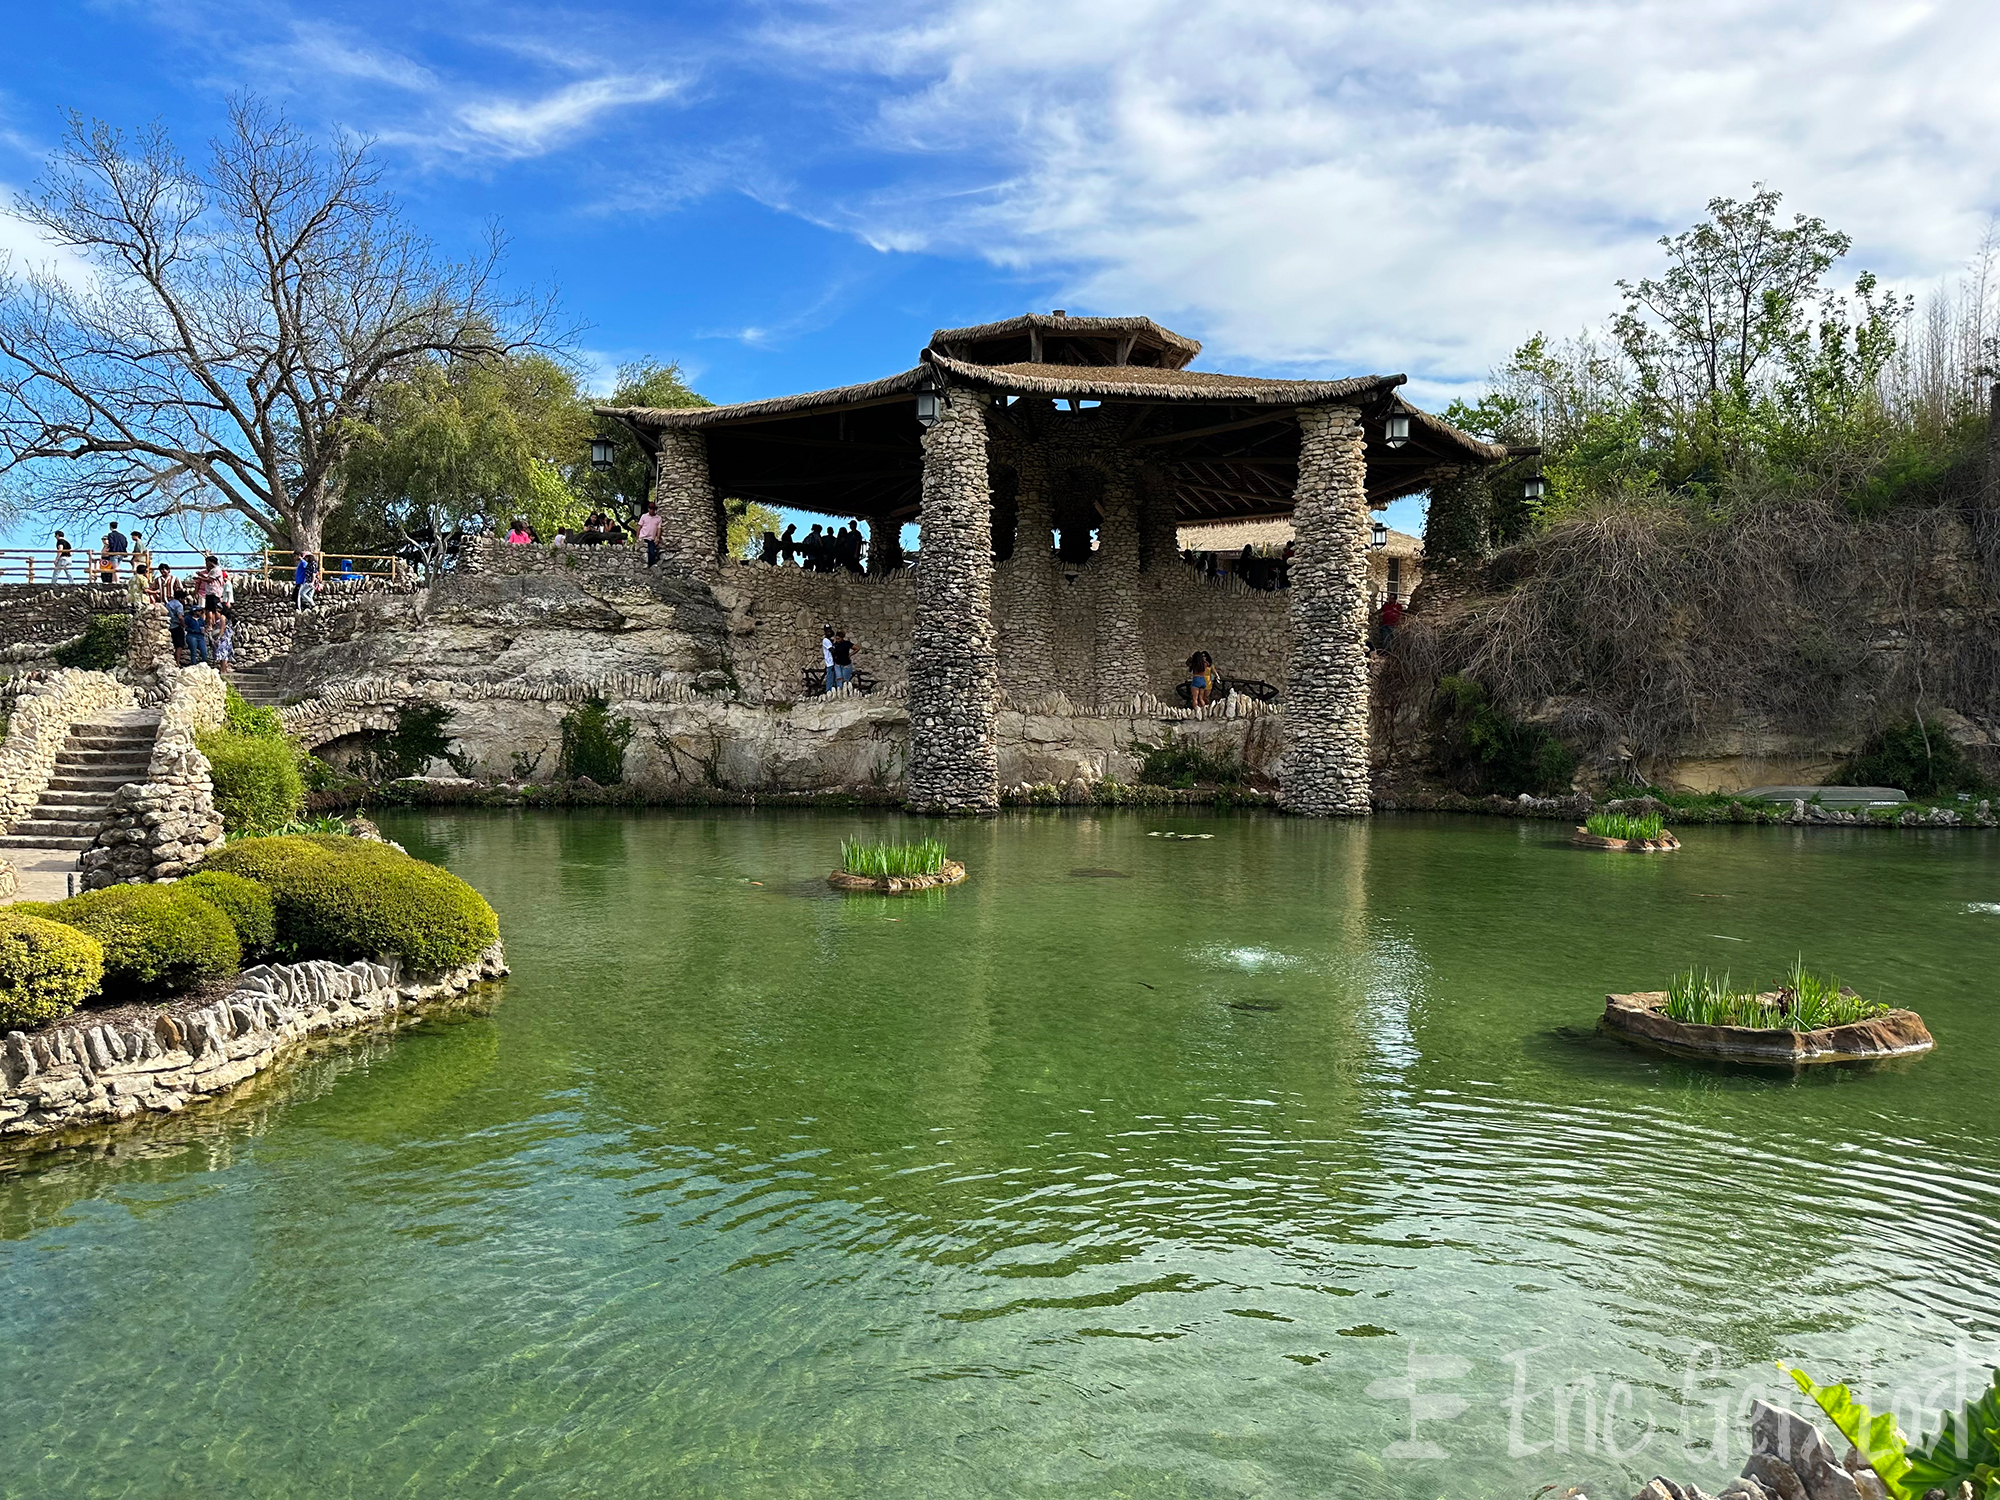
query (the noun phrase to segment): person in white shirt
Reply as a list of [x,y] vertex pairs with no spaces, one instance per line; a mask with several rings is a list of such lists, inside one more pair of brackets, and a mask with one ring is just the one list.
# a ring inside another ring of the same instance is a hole
[[823,630],[822,648],[825,688],[826,693],[831,693],[836,685],[836,679],[833,648],[833,638],[834,628],[830,625],[824,625]]

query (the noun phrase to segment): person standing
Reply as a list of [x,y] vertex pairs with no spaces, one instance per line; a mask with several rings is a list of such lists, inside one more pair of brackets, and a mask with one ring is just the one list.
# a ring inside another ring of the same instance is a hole
[[52,581],[59,584],[73,582],[71,571],[74,548],[61,529],[54,531],[54,559]]
[[656,501],[648,500],[638,521],[636,531],[638,540],[644,544],[648,568],[655,566],[660,558],[659,538],[661,527],[661,519]]
[[178,583],[169,564],[162,562],[156,570],[152,594],[155,599],[164,604],[173,597],[178,587]]
[[765,565],[775,566],[779,561],[781,544],[777,534],[767,528],[762,533],[760,552],[760,560]]
[[834,666],[833,643],[834,627],[826,624],[823,628],[822,648],[824,679],[824,691],[829,693],[833,691],[836,681]]
[[130,540],[122,531],[114,517],[103,541],[104,565],[102,572],[102,582],[115,584],[119,568],[129,550]]
[[1188,658],[1187,666],[1190,674],[1190,707],[1201,708],[1209,705],[1214,686],[1214,678],[1212,658],[1205,650],[1198,650]]
[[195,599],[189,601],[185,609],[184,630],[189,666],[197,665],[207,661],[207,625],[206,614],[201,597],[197,595]]
[[212,597],[222,602],[232,602],[233,596],[228,570],[219,561],[216,554],[204,554],[204,567],[194,576],[195,598],[200,604]]
[[796,538],[796,523],[787,523],[779,543],[779,547],[783,563],[789,565],[797,561],[798,545]]
[[318,560],[313,553],[300,553],[295,569],[294,586],[295,612],[302,612],[314,606],[317,580],[319,569]]
[[1394,594],[1390,594],[1382,605],[1380,612],[1379,649],[1387,653],[1404,616],[1404,606]]
[[853,658],[854,646],[847,636],[843,626],[835,631],[829,650],[833,678],[830,690],[837,690],[851,683],[854,675]]
[[152,579],[152,561],[149,549],[145,546],[143,534],[135,530],[130,536],[131,578],[128,587],[128,600],[135,609],[146,600],[150,591]]
[[207,601],[205,628],[208,644],[208,660],[220,673],[229,673],[233,650],[233,620],[227,607],[218,597],[210,596]]
[[192,664],[187,661],[186,604],[179,591],[175,590],[168,593],[164,601],[171,641],[177,664],[183,665]]

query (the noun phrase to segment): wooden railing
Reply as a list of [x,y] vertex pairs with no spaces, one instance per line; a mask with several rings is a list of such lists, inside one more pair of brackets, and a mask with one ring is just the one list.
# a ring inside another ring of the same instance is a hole
[[[52,585],[126,585],[130,583],[132,553],[106,553],[77,546],[65,562],[55,549],[0,548],[0,583]],[[172,568],[176,576],[185,579],[202,570],[207,556],[215,556],[236,580],[252,576],[267,581],[291,583],[298,555],[293,552],[266,548],[253,550],[154,549],[150,554],[155,571],[163,564]],[[379,580],[398,583],[408,576],[409,564],[400,557],[364,554],[322,554],[322,582]]]

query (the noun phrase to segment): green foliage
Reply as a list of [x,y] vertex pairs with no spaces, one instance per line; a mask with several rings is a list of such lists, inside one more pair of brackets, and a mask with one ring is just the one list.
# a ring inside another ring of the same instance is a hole
[[276,837],[301,834],[345,834],[349,832],[347,819],[337,814],[325,814],[295,819],[280,826],[258,831],[226,832],[224,841],[233,842],[241,838]]
[[1807,1032],[1874,1019],[1888,1013],[1889,1006],[1864,1001],[1832,980],[1806,971],[1800,958],[1774,993],[1732,991],[1727,971],[1719,979],[1705,970],[1698,977],[1692,967],[1670,983],[1662,1014],[1681,1023]]
[[[629,515],[641,507],[651,490],[654,464],[628,427],[610,419],[597,419],[591,436],[609,438],[614,445],[614,462],[608,471],[585,468],[577,478],[576,487],[589,508]],[[678,364],[643,361],[619,366],[614,390],[601,404],[616,407],[689,408],[713,404],[687,387]]]
[[219,870],[205,869],[178,881],[178,889],[195,894],[221,911],[235,931],[244,956],[257,957],[269,951],[275,939],[275,908],[269,892],[251,879]]
[[1878,731],[1846,762],[1835,771],[1833,784],[1895,787],[1911,798],[1932,797],[1956,792],[1982,790],[1986,779],[1939,722],[1911,718]]
[[0,1029],[31,1028],[60,1018],[76,1009],[101,983],[104,973],[104,949],[97,939],[73,926],[13,908],[0,908]]
[[369,780],[392,781],[424,773],[432,761],[447,755],[451,741],[449,726],[455,711],[441,703],[400,706],[396,711],[396,728],[370,735],[363,757]]
[[294,819],[304,808],[305,792],[295,748],[285,739],[235,733],[226,728],[197,733],[197,747],[209,761],[215,804],[227,830],[254,832],[280,827]]
[[176,883],[144,885],[120,885],[83,893],[46,907],[48,917],[86,932],[103,944],[103,991],[107,998],[118,1001],[155,999],[184,993],[207,981],[237,972],[242,950],[229,917],[203,896]]
[[225,711],[223,728],[233,734],[249,738],[284,739],[285,735],[276,708],[254,706],[241,696],[232,684],[226,687]]
[[1164,740],[1158,744],[1135,740],[1129,748],[1141,758],[1136,779],[1142,784],[1188,789],[1202,783],[1231,786],[1240,784],[1246,773],[1233,750],[1207,751],[1197,744],[1180,739],[1169,729]]
[[623,757],[636,731],[630,718],[612,719],[607,702],[593,697],[565,714],[560,721],[559,775],[568,780],[587,778],[601,785],[614,785],[623,781]]
[[1589,834],[1608,839],[1645,841],[1658,838],[1664,830],[1664,818],[1658,813],[1639,815],[1608,813],[1591,813],[1586,819],[1585,828]]
[[276,909],[276,953],[289,958],[326,958],[342,961],[396,954],[415,972],[429,974],[470,963],[498,939],[497,919],[489,904],[471,887],[444,869],[415,859],[386,843],[340,835],[295,835],[237,842],[210,856],[207,867],[255,880],[270,890]]
[[1438,767],[1463,793],[1514,795],[1525,792],[1543,796],[1568,791],[1575,771],[1575,754],[1548,730],[1518,722],[1493,705],[1484,687],[1469,678],[1448,675],[1438,680],[1431,716],[1432,755]]
[[56,648],[51,657],[59,667],[96,671],[109,671],[124,664],[127,658],[131,625],[129,617],[123,614],[92,614],[80,639]]
[[935,875],[941,870],[947,859],[946,845],[935,839],[926,839],[916,843],[867,842],[843,840],[841,846],[842,868],[845,873],[879,878]]
[[1995,1372],[1992,1383],[1960,1412],[1946,1412],[1937,1435],[1913,1445],[1901,1433],[1892,1413],[1873,1414],[1842,1384],[1821,1386],[1802,1370],[1794,1368],[1787,1372],[1870,1464],[1894,1500],[1917,1500],[1935,1490],[1955,1497],[1962,1485],[1969,1485],[1976,1500],[1988,1500],[2000,1492],[2000,1372]]

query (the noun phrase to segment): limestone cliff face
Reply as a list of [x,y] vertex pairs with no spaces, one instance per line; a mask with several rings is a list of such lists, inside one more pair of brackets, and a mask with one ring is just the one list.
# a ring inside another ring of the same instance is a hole
[[285,674],[294,694],[362,679],[481,682],[536,680],[583,683],[618,673],[673,676],[720,686],[728,682],[727,616],[708,587],[655,570],[621,578],[457,575],[414,593],[370,596],[341,611],[301,616]]

